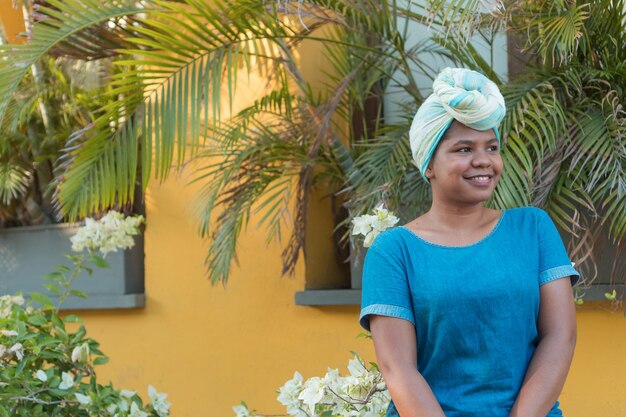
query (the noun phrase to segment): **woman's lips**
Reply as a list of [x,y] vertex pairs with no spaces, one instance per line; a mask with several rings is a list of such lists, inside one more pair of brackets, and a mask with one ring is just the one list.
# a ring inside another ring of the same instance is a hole
[[486,186],[490,185],[492,180],[492,176],[486,175],[482,175],[484,176],[475,176],[464,179],[466,180],[472,184],[478,186]]

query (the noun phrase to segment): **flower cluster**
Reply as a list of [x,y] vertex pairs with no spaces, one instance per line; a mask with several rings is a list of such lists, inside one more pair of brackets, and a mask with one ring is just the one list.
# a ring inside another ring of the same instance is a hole
[[[150,401],[147,407],[143,408],[141,400],[136,391],[124,390],[119,390],[119,398],[117,402],[108,405],[106,408],[107,413],[113,417],[149,417],[155,414],[159,417],[165,417],[169,415],[169,408],[171,404],[165,401],[167,395],[162,393],[158,393],[154,387],[150,385],[148,391]],[[86,409],[93,404],[92,397],[76,393],[75,395],[78,402]]]
[[353,226],[352,235],[358,235],[360,234],[365,236],[363,247],[369,247],[377,236],[383,231],[395,225],[399,221],[398,217],[394,216],[394,213],[385,209],[383,204],[381,204],[374,209],[374,214],[372,215],[367,214],[353,218],[352,221]]
[[85,219],[85,223],[71,239],[73,251],[80,252],[86,249],[92,252],[98,250],[105,256],[108,252],[114,252],[120,249],[128,249],[134,245],[133,236],[139,234],[139,227],[144,221],[144,216],[134,216],[124,217],[124,215],[115,211],[110,211],[98,221],[91,218]]
[[0,415],[10,415],[30,416],[53,415],[61,417],[70,417],[86,415],[114,417],[168,417],[170,405],[166,400],[166,394],[160,393],[151,385],[148,389],[149,401],[144,401],[136,392],[115,389],[111,384],[105,386],[97,383],[95,366],[106,363],[108,359],[99,351],[97,342],[87,337],[85,328],[81,324],[76,331],[70,331],[65,323],[80,323],[80,319],[72,315],[61,318],[56,309],[48,307],[37,308],[27,304],[22,296],[1,296],[0,301],[0,374]]
[[23,296],[19,295],[11,296],[13,295],[5,295],[0,297],[0,319],[6,318],[10,316],[14,305],[16,306],[20,306],[24,305],[25,301]]
[[[361,358],[355,355],[349,362],[348,367],[349,375],[344,376],[340,375],[337,369],[329,369],[323,378],[313,377],[305,381],[300,373],[295,372],[294,377],[286,382],[278,391],[278,401],[285,406],[289,415],[295,417],[312,417],[322,415],[336,417],[384,417],[390,400],[389,393],[376,366],[367,368]],[[246,403],[233,407],[236,417],[263,416],[253,410],[249,410]]]

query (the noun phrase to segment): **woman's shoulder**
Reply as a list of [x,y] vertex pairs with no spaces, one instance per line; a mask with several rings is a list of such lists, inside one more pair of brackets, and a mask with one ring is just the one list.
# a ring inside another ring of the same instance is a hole
[[526,235],[529,236],[535,236],[547,227],[553,224],[552,219],[546,211],[540,208],[531,206],[526,206],[506,210],[507,219],[506,226],[512,234],[520,236]]
[[515,220],[531,220],[535,221],[538,219],[548,216],[547,212],[540,208],[532,206],[525,206],[521,207],[513,208],[506,210],[507,216]]
[[397,246],[401,240],[401,230],[402,226],[395,226],[382,231],[374,240],[370,247],[384,248],[393,247],[397,247]]

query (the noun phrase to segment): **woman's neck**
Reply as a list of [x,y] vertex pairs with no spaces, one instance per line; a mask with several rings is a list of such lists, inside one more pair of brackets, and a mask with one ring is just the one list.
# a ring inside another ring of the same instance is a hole
[[450,205],[433,202],[430,209],[426,214],[430,223],[438,225],[439,227],[451,230],[463,230],[480,228],[484,223],[493,220],[493,210],[487,208],[482,204],[460,207],[456,205]]

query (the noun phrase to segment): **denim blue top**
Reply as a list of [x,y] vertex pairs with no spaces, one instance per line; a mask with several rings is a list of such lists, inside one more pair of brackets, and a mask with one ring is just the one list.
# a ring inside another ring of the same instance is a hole
[[[481,240],[466,246],[445,246],[425,241],[406,227],[394,227],[381,233],[367,251],[363,271],[361,326],[368,331],[371,314],[394,317],[410,321],[415,327],[418,357],[417,368],[429,385],[447,417],[507,417],[515,401],[538,341],[537,321],[540,302],[539,286],[557,279],[569,277],[573,286],[580,275],[572,266],[556,227],[546,212],[538,208],[524,207],[504,211],[494,229]],[[562,416],[557,401],[548,416]],[[388,417],[399,416],[392,401],[387,412]]]

